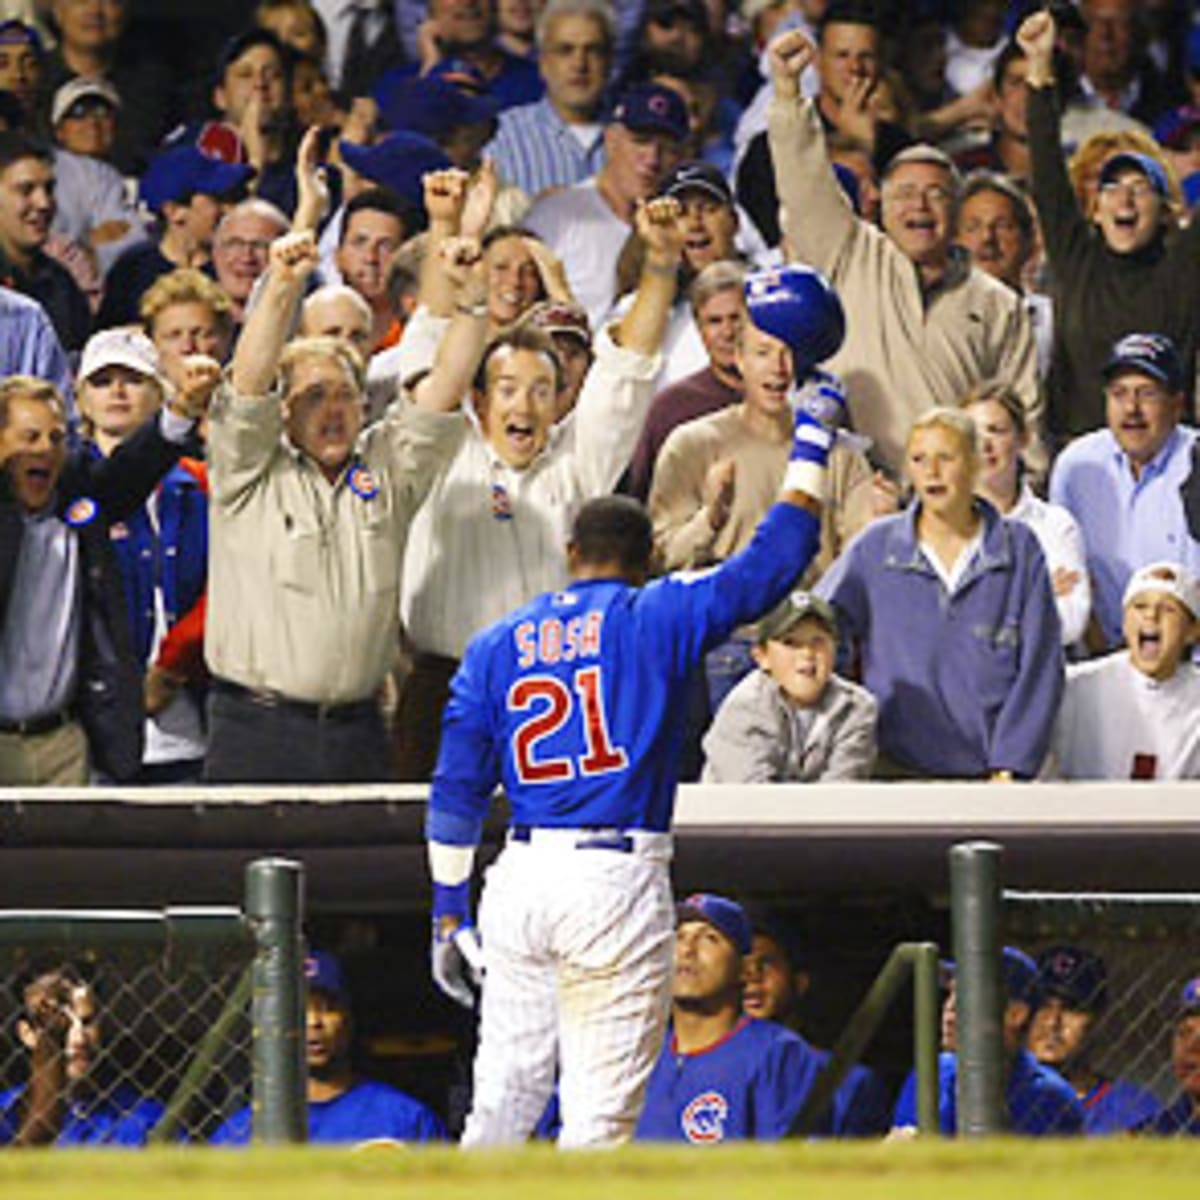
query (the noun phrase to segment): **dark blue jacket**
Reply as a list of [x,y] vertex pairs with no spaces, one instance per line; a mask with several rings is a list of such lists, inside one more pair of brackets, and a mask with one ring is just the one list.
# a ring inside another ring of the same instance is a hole
[[172,626],[193,607],[205,589],[207,574],[208,532],[208,498],[199,477],[182,462],[173,467],[162,480],[157,493],[157,532],[145,504],[124,521],[113,525],[110,532],[126,596],[133,648],[143,666],[148,663],[153,643],[155,620],[155,587],[161,587],[167,627]]
[[[165,472],[178,460],[182,447],[163,438],[157,414],[126,440],[108,459],[95,459],[88,449],[72,452],[59,479],[55,498],[60,517],[77,499],[95,501],[95,518],[77,526],[81,562],[82,618],[76,702],[94,766],[117,781],[129,780],[141,769],[144,715],[141,673],[130,642],[124,592],[110,536],[110,526],[138,510]],[[11,494],[6,474],[0,471],[0,629],[5,620],[24,533],[22,511]]]

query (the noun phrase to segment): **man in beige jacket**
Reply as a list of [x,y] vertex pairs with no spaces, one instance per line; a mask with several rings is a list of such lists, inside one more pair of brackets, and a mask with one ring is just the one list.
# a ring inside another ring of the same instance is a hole
[[[1019,296],[971,265],[964,252],[953,244],[952,216],[959,186],[958,173],[944,153],[929,145],[911,146],[893,157],[883,180],[881,230],[856,216],[834,177],[822,128],[812,101],[800,95],[799,78],[817,53],[811,41],[797,30],[782,34],[769,49],[774,90],[768,125],[786,247],[790,255],[823,271],[840,294],[847,316],[847,335],[839,353],[825,365],[846,383],[854,429],[873,438],[880,461],[899,472],[905,438],[912,421],[931,406],[956,404],[971,387],[984,379],[999,378],[1013,385],[1025,404],[1035,445],[1039,445],[1042,407],[1037,385],[1035,341]],[[1031,466],[1045,466],[1039,449]]]

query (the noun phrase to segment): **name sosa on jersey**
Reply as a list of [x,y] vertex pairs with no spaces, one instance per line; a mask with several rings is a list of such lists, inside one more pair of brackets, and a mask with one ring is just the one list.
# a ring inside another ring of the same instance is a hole
[[[625,749],[612,746],[603,701],[602,668],[598,665],[577,671],[572,679],[575,698],[561,679],[550,675],[528,675],[515,681],[506,695],[508,711],[531,714],[512,734],[514,768],[520,783],[533,785],[566,781],[579,776],[594,776],[625,769],[629,764]],[[520,669],[569,663],[577,659],[600,656],[604,612],[593,610],[564,621],[554,617],[522,622],[512,631]],[[538,757],[538,744],[556,734],[573,717],[574,699],[581,705],[586,752],[574,763],[567,757]],[[570,592],[556,595],[555,603],[574,604],[578,599]]]

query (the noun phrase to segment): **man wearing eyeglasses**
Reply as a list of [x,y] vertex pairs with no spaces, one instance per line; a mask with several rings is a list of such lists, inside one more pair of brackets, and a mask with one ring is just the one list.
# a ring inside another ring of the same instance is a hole
[[487,324],[479,246],[459,238],[445,244],[441,266],[456,288],[456,310],[429,373],[394,402],[382,420],[364,429],[363,361],[346,341],[323,336],[284,341],[318,253],[311,232],[286,235],[271,244],[269,273],[239,341],[228,383],[212,407],[209,441],[211,498],[210,575],[205,651],[214,680],[209,699],[210,746],[204,776],[219,782],[342,782],[383,780],[389,776],[387,744],[377,698],[398,636],[400,563],[411,519],[437,472],[459,446],[466,423],[458,408],[483,344]]
[[273,203],[252,197],[236,205],[223,216],[216,228],[213,240],[213,265],[218,281],[232,299],[234,321],[239,327],[244,318],[246,305],[256,281],[266,269],[271,241],[288,231],[289,220]]
[[1032,467],[1045,464],[1040,451],[1041,402],[1038,396],[1035,341],[1020,296],[973,265],[954,241],[953,215],[961,187],[957,171],[944,152],[925,144],[909,146],[892,157],[883,176],[881,230],[855,215],[834,176],[822,126],[814,102],[800,94],[799,79],[818,52],[808,36],[795,30],[783,34],[769,47],[774,93],[768,119],[768,132],[788,254],[821,270],[838,290],[847,312],[847,336],[838,354],[825,366],[845,380],[854,429],[871,437],[878,461],[899,473],[906,437],[913,420],[933,405],[955,405],[969,389],[987,378],[1002,378],[1011,383],[1024,404],[1033,438]]
[[1131,575],[1139,568],[1160,561],[1178,562],[1193,573],[1200,571],[1200,543],[1189,532],[1181,488],[1191,471],[1191,454],[1197,431],[1181,423],[1184,413],[1185,369],[1173,341],[1159,333],[1132,333],[1118,340],[1101,366],[1107,427],[1075,439],[1057,459],[1050,480],[1050,500],[1071,510],[1083,532],[1089,573],[1092,578],[1094,615],[1098,628],[1088,632],[1092,650],[1112,649],[1123,643],[1123,595]]

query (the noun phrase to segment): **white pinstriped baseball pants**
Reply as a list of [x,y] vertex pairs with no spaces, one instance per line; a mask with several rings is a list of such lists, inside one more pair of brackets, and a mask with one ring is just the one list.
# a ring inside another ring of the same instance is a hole
[[559,1143],[562,1148],[613,1145],[630,1139],[642,1107],[645,1086],[662,1044],[669,1012],[674,949],[674,909],[669,879],[670,835],[635,833],[632,852],[575,848],[588,835],[578,830],[533,830],[529,843],[510,841],[487,875],[478,915],[487,968],[482,1000],[480,1042],[474,1066],[474,1094],[462,1141],[464,1147],[520,1143],[529,1136],[552,1094],[557,1068],[562,1126]]

